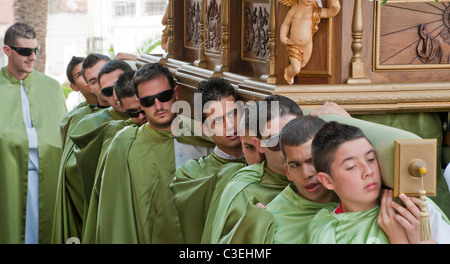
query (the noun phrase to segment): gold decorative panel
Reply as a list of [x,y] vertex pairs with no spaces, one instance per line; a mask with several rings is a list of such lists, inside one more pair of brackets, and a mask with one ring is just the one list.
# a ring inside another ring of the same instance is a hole
[[242,7],[242,36],[241,51],[242,59],[245,60],[259,61],[266,64],[269,54],[269,31],[270,9],[270,3],[266,0],[244,0]]
[[185,38],[184,36],[185,43],[185,47],[189,48],[193,48],[197,49],[201,47],[201,34],[200,36],[201,28],[201,22],[202,4],[202,0],[185,0],[185,8],[184,12],[185,18]]
[[446,69],[450,68],[450,1],[440,0],[437,4],[433,1],[409,1],[405,0],[401,1],[389,0],[385,6],[381,6],[379,2],[376,4],[374,48],[374,70],[412,70],[435,69]]

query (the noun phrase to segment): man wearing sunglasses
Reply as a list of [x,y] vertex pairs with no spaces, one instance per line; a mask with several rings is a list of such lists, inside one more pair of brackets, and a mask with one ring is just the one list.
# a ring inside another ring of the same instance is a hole
[[127,71],[120,75],[114,85],[114,93],[119,102],[121,108],[130,119],[125,121],[118,120],[109,122],[106,128],[102,130],[107,133],[103,142],[101,152],[98,159],[98,164],[89,201],[89,206],[87,214],[85,216],[82,240],[82,244],[91,244],[95,242],[97,222],[98,202],[105,165],[107,150],[116,133],[126,126],[133,124],[139,127],[147,122],[145,115],[136,100],[137,98],[133,84],[133,78],[135,71]]
[[0,101],[0,162],[1,185],[3,189],[0,193],[0,243],[49,243],[50,239],[53,217],[59,161],[61,156],[61,138],[59,128],[59,123],[66,112],[64,96],[58,82],[43,74],[33,70],[39,51],[39,47],[35,31],[29,25],[18,22],[11,26],[5,34],[3,51],[8,57],[8,65],[0,70],[0,87],[2,94]]
[[[215,144],[205,138],[193,136],[188,136],[186,132],[193,131],[188,128],[196,122],[172,113],[171,109],[178,97],[178,88],[168,68],[158,63],[143,65],[135,74],[133,81],[141,108],[144,112],[149,122],[140,127],[128,126],[115,136],[106,154],[98,208],[96,243],[184,243],[183,237],[180,229],[177,211],[173,202],[173,195],[169,188],[177,167],[188,160],[208,155]],[[173,135],[170,127],[176,127],[181,129],[184,133]]]
[[[63,153],[63,157],[60,168],[55,214],[55,221],[52,238],[52,243],[66,243],[67,239],[71,237],[76,237],[82,240],[82,231],[83,221],[87,212],[85,206],[89,206],[89,200],[94,180],[100,154],[102,150],[103,144],[106,139],[115,135],[115,133],[125,126],[132,123],[123,122],[129,118],[116,103],[115,97],[111,94],[106,102],[107,105],[114,102],[114,107],[102,108],[101,98],[99,97],[99,106],[92,113],[85,116],[78,122],[70,132],[70,148]],[[105,56],[98,54],[92,54],[87,57],[87,62],[82,66],[92,66],[83,68],[84,72],[90,82],[90,88],[94,91],[114,84],[117,79],[123,72],[132,70],[130,66],[125,62],[121,61],[104,59]],[[113,125],[108,124],[115,120],[121,120]],[[96,69],[98,69],[96,77],[93,77]],[[65,200],[70,200],[72,203],[64,203]]]
[[[297,117],[303,115],[301,108],[293,101],[286,97],[278,95],[271,95],[258,102],[254,108],[249,109],[250,120],[257,120],[258,124],[254,126],[250,126],[254,135],[253,142],[256,148],[260,153],[265,155],[265,161],[245,167],[238,171],[227,185],[219,201],[215,216],[206,228],[210,229],[210,234],[202,239],[202,243],[264,243],[271,242],[271,237],[266,237],[265,226],[261,225],[256,225],[251,221],[246,220],[260,215],[260,209],[256,204],[261,203],[266,205],[289,184],[284,169],[284,158],[279,146],[279,135],[282,129],[288,122]],[[261,222],[265,215],[262,214]]]

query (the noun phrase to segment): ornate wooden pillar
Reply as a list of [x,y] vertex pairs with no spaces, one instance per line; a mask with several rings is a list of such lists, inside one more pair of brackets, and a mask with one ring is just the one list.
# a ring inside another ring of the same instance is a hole
[[352,47],[353,55],[351,59],[351,64],[350,77],[347,83],[351,84],[360,83],[358,84],[365,83],[371,83],[364,73],[364,63],[361,56],[361,52],[363,47],[363,43],[362,41],[364,24],[363,21],[362,7],[361,0],[355,0],[353,15],[352,28],[352,38],[353,36]]
[[173,35],[174,29],[174,18],[173,5],[174,0],[169,0],[167,10],[167,23],[168,33],[167,48],[167,52],[164,54],[164,58],[168,59],[169,58],[174,58],[174,33]]

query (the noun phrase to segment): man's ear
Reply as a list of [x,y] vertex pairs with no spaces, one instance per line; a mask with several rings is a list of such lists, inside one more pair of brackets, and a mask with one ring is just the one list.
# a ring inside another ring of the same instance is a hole
[[141,109],[141,110],[145,110],[142,106],[140,101],[139,98],[136,98],[136,100],[139,105]]
[[203,123],[202,121],[201,129],[202,127],[202,133],[207,136],[210,137],[214,134],[214,131],[211,131],[210,127],[207,126],[209,125],[205,124],[207,120],[206,119]]
[[3,48],[3,52],[9,57],[10,56],[11,48],[7,47],[9,46],[4,45]]
[[317,178],[322,184],[326,189],[330,190],[334,190],[334,183],[333,179],[328,173],[320,172],[318,173],[317,174]]
[[253,136],[252,141],[255,147],[258,151],[259,152],[262,154],[266,154],[265,153],[262,147],[261,146],[261,142],[259,138],[255,137],[254,138]]
[[287,162],[286,164],[285,162],[284,166],[284,170],[285,168],[286,175],[289,181],[293,182],[292,176],[291,178],[289,171]]
[[76,84],[70,83],[70,87],[72,90],[77,92],[78,90],[79,92],[79,89]]

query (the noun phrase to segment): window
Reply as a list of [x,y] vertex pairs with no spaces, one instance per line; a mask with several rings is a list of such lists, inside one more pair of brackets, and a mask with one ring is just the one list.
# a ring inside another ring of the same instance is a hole
[[131,16],[136,16],[136,4],[134,0],[129,0],[127,1],[118,1],[114,2],[113,7],[114,5],[114,16],[120,17]]
[[168,4],[167,1],[168,0],[145,0],[144,3],[144,15],[148,16],[157,15],[164,15],[165,12]]

